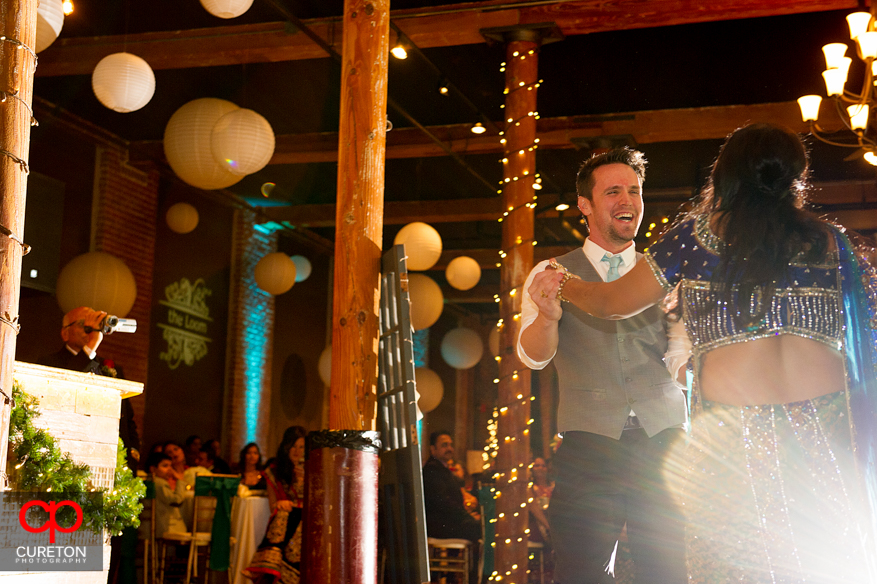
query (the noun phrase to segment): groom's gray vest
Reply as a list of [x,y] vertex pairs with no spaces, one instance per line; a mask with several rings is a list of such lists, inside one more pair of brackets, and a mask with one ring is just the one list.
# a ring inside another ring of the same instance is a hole
[[[667,348],[664,316],[660,307],[654,306],[632,318],[614,321],[595,318],[568,303],[563,303],[563,317],[559,320],[559,345],[554,359],[559,381],[558,431],[584,431],[619,439],[632,407],[642,427],[650,437],[669,427],[680,425],[686,421],[686,407],[683,392],[673,381],[662,360]],[[558,262],[586,281],[603,281],[580,247],[558,258]],[[643,254],[637,254],[638,262]]]

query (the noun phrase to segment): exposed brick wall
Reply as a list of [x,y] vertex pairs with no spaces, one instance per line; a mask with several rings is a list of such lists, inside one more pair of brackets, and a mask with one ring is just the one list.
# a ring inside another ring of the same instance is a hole
[[[138,320],[138,331],[134,334],[120,334],[105,336],[100,348],[101,356],[117,361],[123,368],[127,379],[147,383],[151,300],[152,295],[158,197],[159,174],[154,168],[144,171],[127,165],[127,151],[121,147],[99,146],[97,150],[92,213],[92,250],[107,252],[124,261],[134,275],[137,291],[135,303],[127,317]],[[136,421],[142,434],[145,397],[132,398]]]
[[253,274],[258,261],[267,254],[277,251],[277,235],[264,233],[256,228],[254,212],[237,209],[234,221],[229,299],[228,342],[226,357],[226,388],[223,444],[230,453],[237,453],[248,441],[256,441],[266,451],[268,432],[268,410],[271,403],[271,378],[275,313],[274,297],[258,288]]

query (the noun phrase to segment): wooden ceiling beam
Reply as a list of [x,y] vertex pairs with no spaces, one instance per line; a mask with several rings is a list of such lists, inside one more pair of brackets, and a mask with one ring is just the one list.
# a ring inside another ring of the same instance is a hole
[[[547,4],[515,6],[516,2],[503,0],[429,8],[392,11],[393,22],[420,48],[442,47],[484,43],[481,29],[547,22],[554,22],[565,35],[574,35],[715,21],[856,8],[857,0],[675,0],[601,0],[559,1]],[[274,22],[166,32],[153,32],[121,36],[61,38],[41,54],[36,76],[90,75],[101,58],[126,50],[144,58],[154,70],[201,67],[325,58],[327,54],[304,34],[285,22]],[[340,51],[340,24],[336,18],[304,21],[310,30]]]
[[[537,124],[538,147],[545,149],[566,149],[576,147],[575,141],[604,136],[631,135],[638,144],[679,141],[722,139],[736,128],[753,121],[769,121],[786,126],[798,132],[809,132],[809,127],[802,122],[796,101],[763,104],[656,110],[594,116],[583,116],[540,119]],[[271,164],[304,164],[338,161],[337,133],[312,133],[277,136]],[[432,126],[427,129],[458,154],[501,154],[504,150],[497,137],[488,135],[476,136],[470,132],[470,123],[447,126]],[[447,156],[447,152],[417,128],[397,128],[387,134],[387,159],[397,159]],[[163,159],[161,141],[132,143],[132,160]],[[835,109],[826,105],[820,113],[820,122],[824,127],[841,128],[841,121]]]

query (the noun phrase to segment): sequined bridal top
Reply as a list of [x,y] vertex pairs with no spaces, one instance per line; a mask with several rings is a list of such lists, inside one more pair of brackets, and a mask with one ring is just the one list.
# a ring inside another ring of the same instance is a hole
[[[712,291],[710,281],[719,261],[719,251],[726,244],[710,230],[708,216],[700,216],[675,226],[645,252],[645,259],[662,286],[669,292],[681,281],[680,296],[685,324],[697,356],[725,345],[783,334],[791,334],[819,341],[837,350],[841,350],[842,329],[841,298],[838,273],[838,258],[836,253],[828,253],[823,263],[807,264],[793,260],[786,277],[776,283],[776,290],[763,319],[754,325],[740,328],[735,323],[736,306],[723,301]],[[749,301],[753,311],[757,311],[760,295],[757,291]]]

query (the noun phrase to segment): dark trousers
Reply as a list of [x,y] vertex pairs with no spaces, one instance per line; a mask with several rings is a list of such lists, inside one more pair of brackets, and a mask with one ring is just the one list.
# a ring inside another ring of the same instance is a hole
[[664,462],[671,445],[684,437],[683,429],[666,429],[650,439],[643,429],[624,430],[620,440],[585,432],[565,432],[562,444],[553,460],[556,482],[549,509],[549,520],[556,557],[555,580],[556,584],[596,584],[613,580],[606,573],[615,545],[625,523],[638,584],[681,584],[687,581],[684,551],[684,524],[681,513],[675,504],[663,477]]

